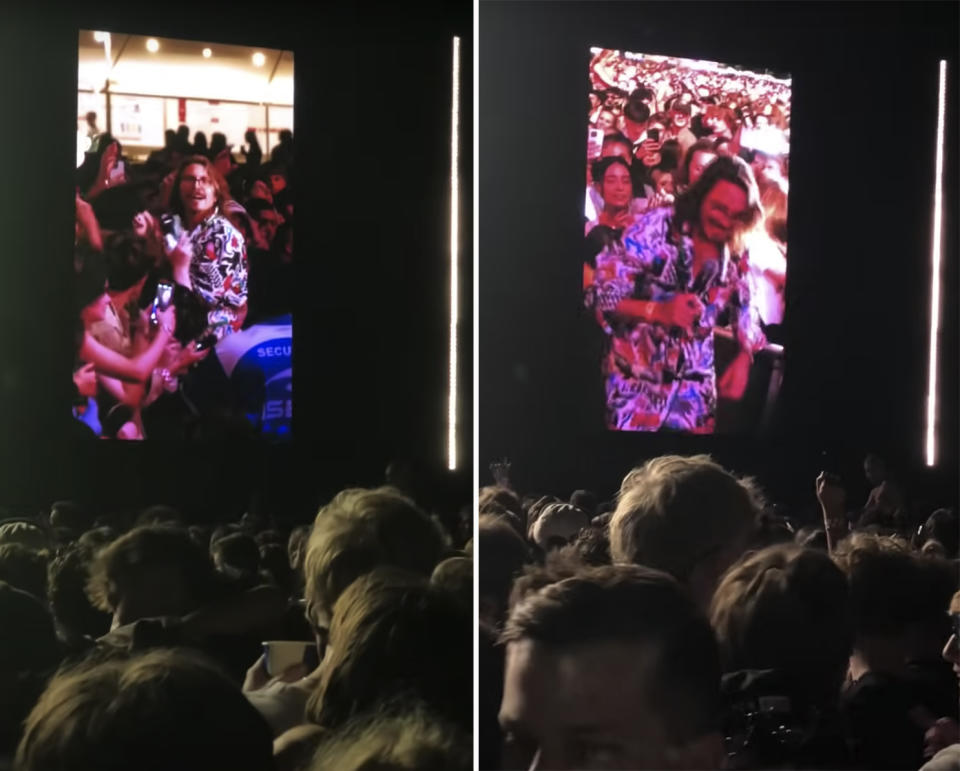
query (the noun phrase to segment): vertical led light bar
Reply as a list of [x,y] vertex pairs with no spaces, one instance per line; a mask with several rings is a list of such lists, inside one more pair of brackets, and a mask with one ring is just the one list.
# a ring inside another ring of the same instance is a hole
[[940,322],[941,268],[942,248],[942,180],[944,156],[944,132],[947,64],[946,60],[941,60],[939,66],[939,89],[937,123],[936,165],[935,174],[932,246],[931,300],[926,422],[926,466],[934,466],[936,461],[937,439],[936,423],[937,415],[938,342]]
[[448,470],[457,469],[457,395],[459,292],[459,170],[460,71],[460,37],[453,37],[453,44],[451,131],[450,215],[450,294],[448,412],[447,420],[448,424]]

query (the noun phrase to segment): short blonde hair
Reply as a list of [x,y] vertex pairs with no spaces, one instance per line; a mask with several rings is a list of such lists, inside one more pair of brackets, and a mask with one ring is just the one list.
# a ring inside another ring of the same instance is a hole
[[318,512],[308,542],[304,564],[305,592],[308,614],[315,624],[319,609],[330,614],[338,598],[353,581],[380,566],[392,566],[412,571],[428,578],[439,561],[444,547],[442,534],[436,524],[410,499],[394,488],[381,487],[373,489],[356,488],[344,490]]
[[198,653],[182,650],[157,650],[129,659],[86,663],[55,675],[27,719],[14,764],[19,771],[89,771],[119,771],[130,768],[154,771],[176,768],[185,771],[219,768],[253,771],[271,766],[272,746],[269,726],[225,674]]
[[310,767],[311,771],[326,771],[331,768],[340,771],[358,771],[371,768],[388,768],[394,771],[469,771],[472,767],[472,751],[470,738],[455,727],[421,708],[414,708],[402,714],[392,715],[376,715],[355,721],[336,733],[319,748]]
[[729,543],[732,538],[749,531],[760,511],[762,499],[753,480],[737,478],[706,455],[688,457],[669,455],[653,459],[628,473],[622,483],[618,504],[610,523],[610,552],[614,563],[640,564],[659,569],[685,581],[696,564],[715,549]]

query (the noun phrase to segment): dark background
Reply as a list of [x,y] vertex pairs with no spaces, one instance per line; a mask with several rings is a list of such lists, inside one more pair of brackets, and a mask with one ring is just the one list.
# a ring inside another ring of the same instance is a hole
[[[480,3],[480,381],[480,480],[488,481],[487,463],[508,455],[519,489],[566,494],[580,486],[611,494],[635,462],[660,453],[706,451],[738,471],[757,474],[774,495],[812,501],[813,477],[825,462],[835,463],[853,489],[864,483],[859,465],[865,448],[880,450],[924,496],[957,501],[957,116],[958,5],[954,3],[504,3]],[[766,437],[673,437],[604,431],[599,330],[581,311],[582,218],[589,51],[591,46],[709,60],[793,74],[785,379],[774,425]],[[944,252],[938,469],[923,469],[930,261],[938,76],[940,58],[949,59],[944,198]]]
[[[111,504],[171,502],[202,518],[226,507],[241,511],[255,492],[275,501],[275,509],[312,514],[317,503],[348,484],[377,484],[389,458],[415,458],[438,473],[436,490],[454,491],[469,499],[472,438],[472,159],[472,9],[468,2],[449,3],[429,11],[372,3],[341,4],[321,10],[284,1],[255,5],[168,2],[159,4],[75,4],[53,8],[7,9],[0,30],[3,182],[0,277],[0,506],[28,509],[64,497]],[[293,50],[295,62],[296,221],[294,323],[294,441],[288,445],[83,442],[69,440],[72,347],[72,260],[78,29],[96,29]],[[462,37],[462,215],[461,326],[460,473],[446,474],[446,405],[448,317],[449,171],[452,36]]]

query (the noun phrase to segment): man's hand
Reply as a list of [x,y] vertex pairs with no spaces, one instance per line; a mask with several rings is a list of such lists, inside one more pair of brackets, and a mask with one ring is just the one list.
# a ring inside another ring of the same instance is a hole
[[501,487],[510,488],[510,479],[509,477],[511,465],[509,459],[505,458],[499,461],[494,461],[490,463],[490,468],[495,484]]
[[659,312],[661,316],[660,321],[667,326],[679,327],[689,334],[693,333],[693,328],[702,315],[704,308],[698,297],[694,294],[676,294],[670,299],[660,303]]
[[190,266],[193,256],[193,250],[188,232],[184,231],[181,235],[176,245],[170,250],[164,242],[164,250],[172,269],[174,282],[192,290],[192,283],[190,277]]
[[179,353],[175,361],[169,368],[170,374],[176,376],[183,374],[196,363],[206,358],[210,349],[206,349],[197,351],[193,342],[191,340]]
[[845,506],[846,493],[836,477],[822,471],[816,480],[816,493],[818,501],[824,511],[832,514],[839,513],[842,517]]
[[743,398],[749,380],[750,362],[750,355],[742,351],[737,354],[718,381],[718,394],[722,398],[738,401]]
[[97,378],[93,363],[87,363],[75,371],[73,375],[73,379],[80,394],[86,397],[92,397],[96,396],[97,390]]

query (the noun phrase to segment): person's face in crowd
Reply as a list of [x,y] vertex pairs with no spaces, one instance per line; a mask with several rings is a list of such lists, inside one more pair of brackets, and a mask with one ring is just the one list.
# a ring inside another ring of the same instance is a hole
[[273,194],[269,186],[263,180],[257,180],[252,184],[250,191],[250,197],[262,199],[267,201],[272,204],[273,202]]
[[590,112],[592,112],[600,106],[601,102],[599,96],[593,93],[589,93]]
[[601,196],[604,201],[605,206],[615,208],[624,208],[629,206],[632,196],[632,184],[629,171],[625,166],[619,163],[613,163],[605,171],[600,189]]
[[704,198],[700,212],[700,231],[708,241],[719,245],[727,243],[734,233],[736,225],[744,219],[748,212],[748,194],[738,185],[726,180],[718,180]]
[[597,128],[601,129],[605,135],[613,134],[616,130],[616,119],[613,113],[604,109],[600,113],[597,119]]
[[712,161],[716,159],[716,154],[706,151],[697,151],[692,158],[689,167],[689,184],[692,185],[699,179],[703,172]]
[[507,645],[503,700],[499,717],[505,740],[502,767],[532,769],[600,769],[667,768],[672,766],[666,732],[655,705],[647,697],[654,656],[649,645],[634,642],[600,641],[573,646],[551,646],[530,640],[521,640]]
[[670,112],[672,127],[678,131],[688,127],[689,123],[689,119],[687,115],[682,112],[674,110]]
[[109,295],[105,291],[81,311],[81,317],[85,326],[89,326],[97,322],[104,320],[110,303]]
[[268,245],[272,245],[274,241],[278,227],[281,223],[281,216],[273,209],[267,209],[260,212],[257,222],[259,229]]
[[657,172],[655,175],[656,194],[662,195],[666,194],[673,195],[675,191],[672,173],[668,172]]
[[692,94],[688,92],[684,92],[680,97],[680,103],[687,105],[692,104],[693,98]]
[[710,113],[704,117],[703,124],[710,130],[713,135],[722,135],[726,130],[726,123],[715,113]]
[[201,164],[191,164],[186,167],[181,178],[179,194],[185,210],[188,215],[195,216],[203,215],[214,208],[216,200],[216,192],[214,183],[206,167]]
[[281,192],[287,185],[287,179],[281,174],[270,174],[270,182],[273,194],[275,195]]
[[602,158],[615,156],[623,158],[629,165],[632,162],[631,147],[618,141],[604,144],[601,153]]

